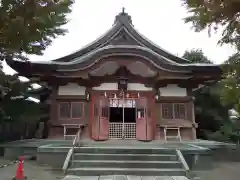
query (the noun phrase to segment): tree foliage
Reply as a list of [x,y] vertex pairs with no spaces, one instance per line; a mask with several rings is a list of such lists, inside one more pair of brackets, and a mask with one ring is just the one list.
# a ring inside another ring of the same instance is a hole
[[20,81],[17,75],[7,75],[2,72],[0,74],[0,86],[1,84],[3,90],[2,93],[0,103],[0,107],[1,111],[0,120],[2,121],[11,119],[12,120],[19,120],[28,121],[34,117],[32,116],[38,116],[42,113],[39,107],[41,107],[37,103],[30,101],[26,100],[29,98],[29,90],[31,90],[33,81],[24,82]]
[[208,64],[212,63],[204,54],[202,50],[200,49],[194,49],[192,50],[188,51],[190,50],[185,51],[184,55],[183,53],[183,58],[187,59],[191,61],[191,63],[206,63]]
[[[195,119],[199,126],[197,130],[197,134],[198,138],[202,138],[205,139],[210,138],[214,139],[216,135],[214,134],[217,133],[221,134],[219,130],[223,124],[227,124],[229,123],[228,108],[221,103],[220,95],[219,84],[215,84],[210,87],[205,87],[195,92]],[[183,58],[187,59],[193,63],[212,63],[204,54],[201,49],[194,49],[189,51],[185,51]],[[221,135],[219,138],[223,139]]]
[[6,75],[2,70],[1,61],[5,60],[8,57],[14,59],[27,60],[27,55],[35,54],[38,55],[42,55],[44,50],[51,44],[53,39],[60,35],[63,35],[68,31],[62,27],[68,22],[67,16],[71,11],[71,6],[74,2],[74,0],[1,0],[0,3],[0,122],[1,120],[0,126],[4,122],[26,122],[38,120],[41,115],[43,114],[41,104],[26,100],[29,96],[28,92],[31,87],[32,81],[26,82],[21,82],[18,77],[18,75],[10,76],[12,75]]
[[[222,67],[224,72],[222,81],[218,85],[219,90],[222,104],[230,108],[234,108],[240,115],[240,90],[239,92],[240,84],[239,76],[240,74],[240,56],[239,52],[240,48],[240,1],[238,0],[186,0],[182,0],[184,5],[189,12],[189,16],[184,19],[186,23],[192,23],[193,27],[196,32],[199,32],[207,28],[210,36],[214,30],[216,32],[223,29],[221,39],[219,40],[219,44],[229,44],[233,45],[238,51],[228,59]],[[240,140],[239,134],[240,128],[239,124],[235,121],[229,121],[228,120],[229,124],[223,123],[219,131],[211,134],[211,138],[229,141],[229,140],[238,141]],[[238,122],[240,119],[238,117]]]
[[43,51],[46,47],[50,45],[53,39],[59,35],[63,35],[68,31],[61,26],[67,23],[67,14],[71,12],[71,5],[73,4],[73,0],[1,0],[0,5],[0,60],[4,60],[6,56],[11,56],[16,58],[27,59],[26,54],[33,54],[42,55]]
[[224,78],[222,81],[222,102],[227,105],[231,106],[233,108],[240,114],[240,57],[236,55],[234,55],[230,57],[223,66],[224,74]]
[[29,91],[32,87],[31,88],[32,81],[24,82],[20,81],[17,75],[11,76],[13,75],[7,75],[0,71],[0,85],[2,86],[1,90],[2,94],[0,97],[0,142],[12,140],[17,140],[23,137],[31,138],[35,137],[35,133],[37,128],[38,123],[45,114],[45,110],[43,109],[44,105],[28,100],[29,96]]
[[[31,54],[42,55],[43,51],[50,45],[53,39],[59,35],[63,35],[68,31],[62,27],[62,26],[68,22],[67,16],[71,11],[71,6],[74,2],[74,0],[1,0],[0,3],[0,61],[6,59],[6,57],[21,59],[26,60],[28,55]],[[9,117],[18,117],[19,120],[23,115],[26,120],[26,113],[29,114],[37,111],[28,111],[29,108],[24,108],[20,111],[21,108],[17,108],[18,106],[24,107],[25,105],[30,106],[28,101],[25,100],[28,98],[28,91],[31,87],[32,81],[26,82],[21,82],[16,74],[13,76],[4,74],[0,63],[0,96],[1,100],[0,105],[0,112],[2,119]],[[16,107],[16,109],[10,108],[8,107]]]
[[210,35],[212,31],[217,31],[221,28],[224,28],[222,33],[222,37],[219,42],[221,44],[230,44],[235,45],[236,48],[240,49],[240,37],[239,39],[240,31],[240,0],[182,0],[184,5],[187,9],[190,15],[184,19],[186,23],[192,23],[194,30],[198,32],[203,30],[207,28]]

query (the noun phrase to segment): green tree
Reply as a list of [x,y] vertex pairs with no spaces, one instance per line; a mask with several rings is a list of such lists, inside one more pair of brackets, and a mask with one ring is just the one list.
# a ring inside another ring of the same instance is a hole
[[0,60],[4,60],[8,56],[15,58],[27,59],[26,55],[33,54],[42,55],[43,51],[46,47],[50,45],[53,39],[59,35],[63,35],[68,31],[61,26],[67,23],[67,14],[71,12],[71,6],[74,1],[72,0],[1,0],[0,5]]
[[[240,56],[239,52],[240,48],[240,9],[240,0],[230,0],[226,1],[220,0],[181,0],[189,13],[189,16],[185,18],[185,23],[191,23],[195,31],[199,32],[207,28],[210,36],[212,32],[222,31],[222,36],[219,42],[220,45],[224,44],[228,44],[233,45],[238,51],[228,59],[223,66],[223,79],[219,85],[221,97],[221,102],[222,100],[224,106],[233,107],[240,115],[240,95],[239,90],[240,84],[239,80],[240,70]],[[236,123],[226,126],[222,126],[219,132],[217,132],[215,137],[219,136],[219,134],[226,136],[227,133],[233,139],[240,139],[237,132],[240,130]]]
[[[13,112],[20,110],[25,105],[20,106],[16,105],[15,107],[14,104],[14,103],[18,102],[25,102],[25,100],[29,98],[29,90],[31,90],[33,81],[24,82],[20,81],[17,75],[6,75],[4,72],[0,71],[0,83],[2,86],[2,94],[0,102],[0,109],[2,109],[2,118],[11,117],[11,119],[15,119],[17,118],[12,118],[13,116],[18,117],[20,117],[20,114],[12,113],[9,112]],[[29,108],[24,111],[27,113],[31,113],[34,111],[28,111]],[[8,109],[7,111],[5,110]]]
[[[229,123],[228,108],[225,106],[221,104],[220,97],[219,84],[216,84],[209,87],[205,87],[196,92],[195,93],[195,112],[196,114],[195,119],[199,126],[197,130],[197,132],[198,138],[202,138],[206,139],[210,138],[215,139],[223,139],[222,135],[216,138],[214,137],[216,137],[215,133],[218,132],[222,125],[224,124],[228,124]],[[187,59],[193,63],[212,63],[204,54],[201,49],[194,49],[189,51],[185,51],[184,55],[182,56],[183,58]]]
[[[60,35],[63,35],[68,31],[62,27],[68,22],[67,16],[71,11],[71,6],[74,2],[74,0],[0,0],[0,61],[7,59],[5,58],[28,60],[27,55],[35,54],[38,55],[42,55],[43,51],[51,44],[53,39]],[[26,100],[29,96],[28,91],[31,87],[32,81],[28,82],[21,82],[17,75],[11,76],[5,74],[2,70],[2,66],[0,66],[0,118],[1,122],[9,121],[17,121],[19,122],[32,120],[37,118],[41,115],[40,105],[31,101]]]
[[[61,26],[67,23],[67,16],[71,11],[71,6],[75,0],[1,0],[0,3],[0,61],[6,60],[6,57],[27,60],[27,55],[31,54],[42,55],[43,51],[46,47],[50,45],[53,39],[59,35],[63,35],[68,31]],[[18,82],[18,78],[15,76],[9,76],[5,75],[0,64],[0,98],[6,99],[5,94],[9,92],[17,94],[23,94],[23,86],[25,89],[29,86],[24,87],[26,84]],[[3,113],[1,108],[0,112],[1,111]]]
[[204,54],[202,50],[200,49],[194,49],[192,50],[188,51],[190,50],[185,51],[184,55],[183,53],[183,58],[187,59],[191,61],[191,63],[208,63],[208,64],[212,63]]
[[223,66],[224,73],[223,75],[224,79],[222,81],[222,103],[230,106],[240,114],[240,64],[240,57],[233,55],[227,60]]
[[[68,31],[61,26],[68,23],[67,16],[71,11],[71,6],[74,2],[74,0],[1,0],[0,3],[0,62],[7,58],[14,58],[23,60],[27,60],[27,55],[31,54],[42,55],[43,51],[50,45],[53,39],[60,35],[63,35]],[[1,100],[0,105],[0,114],[3,119],[5,113],[4,108],[6,104],[14,102],[11,98],[22,96],[25,100],[27,97],[27,92],[32,82],[25,83],[19,81],[17,75],[11,76],[5,74],[2,70],[2,67],[0,63],[0,96]]]
[[38,103],[28,100],[30,96],[29,91],[32,89],[31,84],[33,83],[32,81],[26,82],[21,82],[17,75],[13,76],[11,75],[7,75],[1,72],[0,79],[0,83],[2,86],[2,94],[0,102],[0,142],[11,140],[16,140],[22,137],[29,136],[30,133],[32,138],[36,130],[36,126],[39,121],[43,115],[46,115],[42,104]]
[[219,42],[221,44],[231,44],[235,46],[239,51],[240,47],[240,37],[239,39],[240,31],[240,22],[239,20],[240,16],[239,11],[240,13],[240,1],[236,0],[225,0],[227,1],[219,0],[182,0],[183,3],[190,15],[184,19],[186,23],[192,23],[194,30],[198,32],[208,28],[209,34],[213,31],[217,31],[223,28],[222,37]]

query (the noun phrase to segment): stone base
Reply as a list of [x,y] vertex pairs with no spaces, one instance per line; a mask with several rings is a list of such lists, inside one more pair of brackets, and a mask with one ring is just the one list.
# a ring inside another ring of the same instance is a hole
[[37,151],[37,163],[41,165],[47,165],[52,167],[52,168],[61,170],[63,166],[63,164],[66,158],[68,152],[71,147],[72,146],[55,146],[51,144],[49,145],[40,146]]

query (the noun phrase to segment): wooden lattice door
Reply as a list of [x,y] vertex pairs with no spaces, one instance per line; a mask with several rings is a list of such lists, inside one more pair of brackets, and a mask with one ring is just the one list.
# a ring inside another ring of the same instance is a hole
[[151,118],[149,118],[151,114],[150,110],[148,107],[148,102],[146,98],[136,99],[136,138],[139,140],[144,141],[148,141],[152,140],[152,133]]
[[109,120],[109,101],[107,98],[103,97],[98,97],[100,98],[96,98],[93,103],[93,115],[92,132],[92,138],[97,141],[101,141],[109,139],[108,138]]

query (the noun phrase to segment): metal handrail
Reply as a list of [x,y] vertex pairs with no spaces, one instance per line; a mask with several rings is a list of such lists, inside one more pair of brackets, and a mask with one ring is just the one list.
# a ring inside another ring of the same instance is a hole
[[187,173],[190,169],[182,153],[179,149],[176,149],[176,152],[179,160],[183,166],[184,169]]
[[63,170],[63,171],[65,174],[68,168],[69,164],[69,163],[71,160],[75,147],[78,145],[80,146],[81,130],[82,130],[81,127],[80,127],[73,140],[72,146],[69,150],[65,159],[62,170]]

